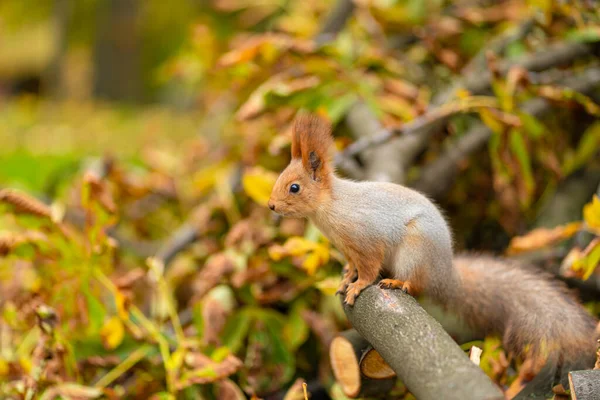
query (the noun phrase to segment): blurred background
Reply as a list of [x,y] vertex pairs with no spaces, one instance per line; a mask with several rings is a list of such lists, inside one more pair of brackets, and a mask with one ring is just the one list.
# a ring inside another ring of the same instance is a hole
[[[300,109],[324,114],[334,124],[339,174],[355,179],[385,180],[408,185],[425,192],[442,206],[454,230],[456,249],[514,255],[551,271],[579,290],[591,312],[597,315],[600,201],[592,202],[594,193],[600,194],[600,11],[595,0],[169,0],[0,0],[0,382],[0,392],[9,398],[32,395],[125,398],[229,398],[302,396],[297,377],[307,380],[315,398],[345,398],[331,376],[326,350],[334,334],[348,326],[334,293],[344,260],[311,225],[299,220],[275,219],[265,206],[274,180],[289,160],[290,122]],[[516,380],[519,363],[508,362],[496,338],[478,343],[485,349],[482,368],[506,389]],[[399,384],[395,398],[408,396]]]

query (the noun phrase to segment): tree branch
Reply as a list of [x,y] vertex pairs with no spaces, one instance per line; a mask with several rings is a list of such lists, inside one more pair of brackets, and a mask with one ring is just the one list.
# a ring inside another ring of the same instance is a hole
[[[437,199],[450,189],[458,172],[458,163],[484,146],[492,135],[492,131],[483,123],[478,122],[462,136],[435,161],[424,168],[420,177],[413,186],[417,189]],[[586,70],[580,74],[563,81],[560,85],[585,94],[590,93],[600,86],[600,68],[594,67]],[[526,113],[538,117],[544,115],[552,109],[552,103],[542,98],[535,98],[525,103],[521,109]]]
[[344,27],[347,21],[351,16],[355,7],[353,0],[338,0],[334,7],[323,24],[318,34],[314,39],[318,46],[334,39],[337,35]]
[[470,361],[468,357],[444,330],[441,325],[419,306],[415,299],[399,290],[383,290],[374,285],[363,290],[353,306],[344,305],[344,310],[353,327],[369,342],[392,368],[413,395],[420,399],[463,399],[467,398],[504,399],[502,393],[483,372],[480,368]]
[[[344,158],[352,158],[372,147],[387,143],[385,152],[396,155],[387,162],[401,158],[399,162],[403,165],[405,169],[413,163],[414,159],[427,145],[431,136],[445,125],[453,113],[443,113],[441,108],[456,92],[460,87],[474,94],[483,94],[490,90],[491,84],[491,76],[489,72],[467,76],[462,83],[442,92],[431,101],[432,107],[425,114],[406,124],[401,129],[384,130],[368,137],[362,137],[350,146],[336,158],[336,164],[340,165]],[[577,59],[583,58],[593,54],[596,44],[586,44],[574,43],[562,43],[536,53],[529,55],[518,61],[505,61],[500,65],[499,70],[502,74],[506,74],[512,67],[519,66],[533,72],[538,72],[570,63]],[[386,173],[386,180],[403,183],[404,172],[395,176]],[[383,157],[376,155],[377,160]],[[402,153],[402,158],[398,156]]]

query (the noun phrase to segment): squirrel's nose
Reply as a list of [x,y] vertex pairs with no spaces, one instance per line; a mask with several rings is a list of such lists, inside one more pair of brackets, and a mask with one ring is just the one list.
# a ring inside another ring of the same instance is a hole
[[269,202],[268,205],[268,206],[273,212],[275,209],[275,205],[273,203]]

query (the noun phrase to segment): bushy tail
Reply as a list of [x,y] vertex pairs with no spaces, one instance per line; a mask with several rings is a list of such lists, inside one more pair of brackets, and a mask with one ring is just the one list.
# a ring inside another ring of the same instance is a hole
[[542,360],[556,357],[556,361],[565,364],[576,365],[580,368],[591,368],[594,363],[597,334],[595,321],[569,292],[564,283],[552,278],[549,274],[543,271],[523,266],[511,261],[485,256],[460,255],[454,258],[454,262],[462,281],[461,295],[452,302],[456,312],[462,316],[467,324],[482,334],[500,334],[506,349],[515,355],[525,355]]

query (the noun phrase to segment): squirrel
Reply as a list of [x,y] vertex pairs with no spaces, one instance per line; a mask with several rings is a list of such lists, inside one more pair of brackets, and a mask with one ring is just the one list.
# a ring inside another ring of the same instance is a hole
[[390,277],[379,281],[378,286],[385,289],[399,288],[413,296],[424,296],[460,318],[474,331],[484,335],[497,333],[510,354],[527,355],[533,360],[545,360],[554,355],[560,363],[570,362],[585,367],[593,366],[596,342],[595,321],[568,291],[565,283],[551,279],[548,273],[527,269],[513,262],[489,256],[454,256],[451,231],[439,208],[423,194],[404,186],[385,182],[356,182],[336,176],[331,155],[333,144],[330,123],[321,117],[310,114],[301,114],[295,118],[292,134],[290,163],[277,179],[268,203],[269,209],[285,217],[309,218],[344,256],[347,262],[339,292],[345,295],[345,302],[352,306],[363,289],[375,283],[381,274]]

